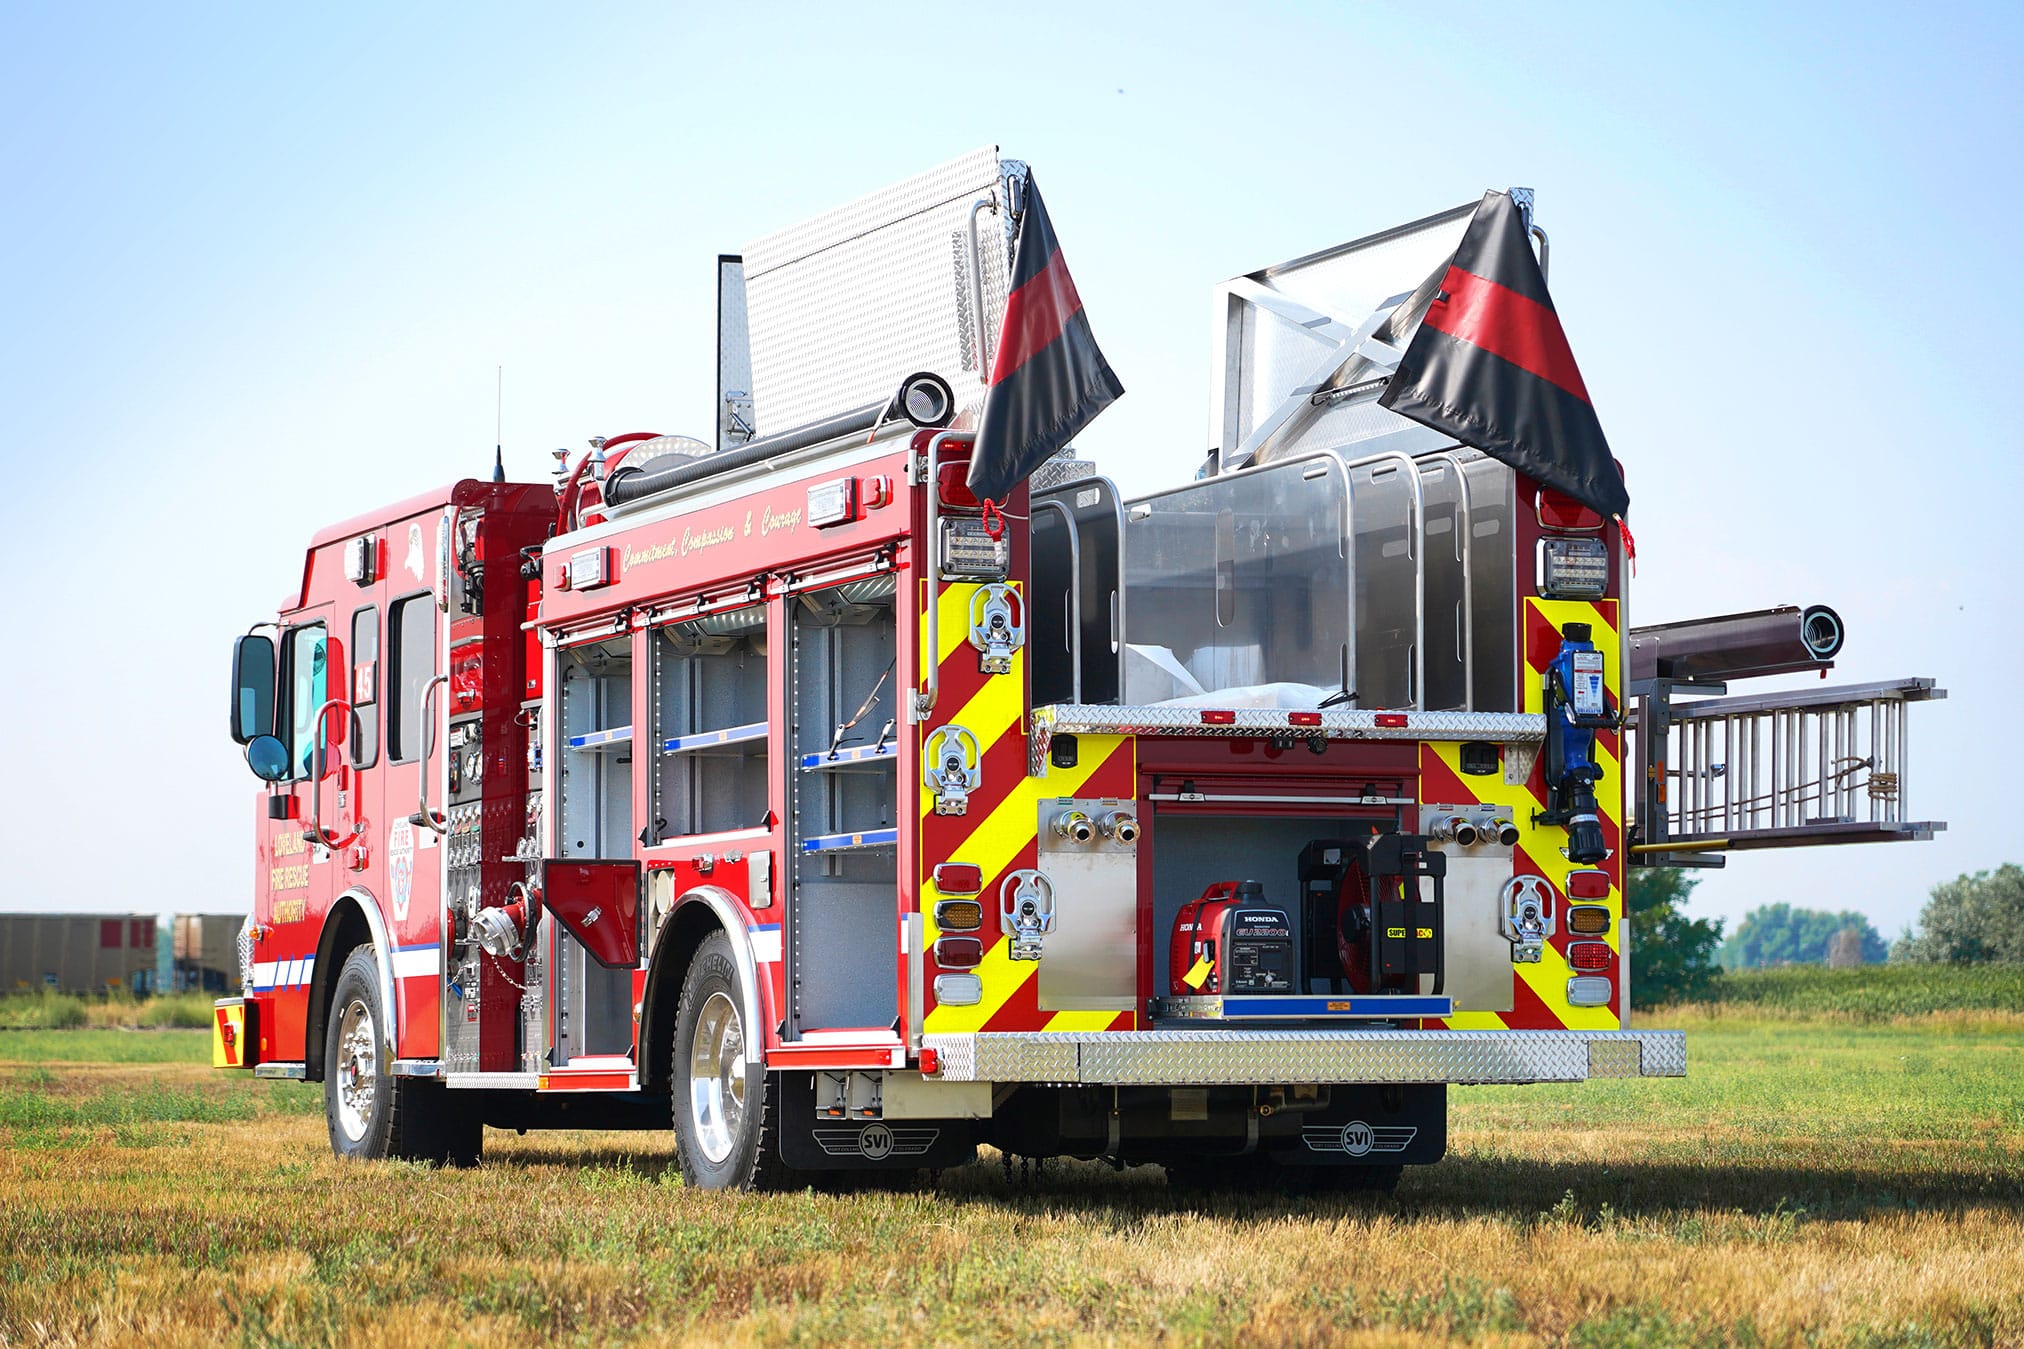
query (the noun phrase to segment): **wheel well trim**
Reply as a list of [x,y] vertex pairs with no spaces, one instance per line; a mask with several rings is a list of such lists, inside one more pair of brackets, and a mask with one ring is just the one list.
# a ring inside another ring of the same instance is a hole
[[[362,886],[352,886],[339,894],[326,913],[324,932],[330,931],[342,905],[349,902],[359,910],[369,931],[379,977],[381,1039],[389,1062],[396,1058],[397,1034],[397,986],[394,979],[390,934],[375,897]],[[342,969],[331,971],[328,977],[333,983]],[[323,962],[319,961],[319,982],[323,976]],[[333,958],[344,954],[332,951]]]
[[751,1029],[746,1038],[746,1062],[750,1065],[764,1064],[764,1015],[748,923],[738,902],[728,890],[718,885],[700,885],[683,892],[669,911],[669,921],[685,905],[699,901],[709,907],[728,938],[746,1012]]

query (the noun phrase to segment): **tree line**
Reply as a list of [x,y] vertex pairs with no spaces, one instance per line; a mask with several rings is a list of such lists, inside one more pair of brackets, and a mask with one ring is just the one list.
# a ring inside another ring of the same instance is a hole
[[1760,906],[1744,916],[1733,933],[1725,934],[1723,920],[1691,917],[1683,911],[1699,879],[1682,869],[1632,868],[1626,886],[1632,945],[1632,995],[1635,1006],[1650,1006],[1704,998],[1723,971],[1791,964],[1853,965],[1889,961],[1915,963],[2024,963],[2024,867],[2008,864],[1991,871],[1965,874],[1934,887],[1915,927],[1906,929],[1896,942],[1887,944],[1866,917],[1854,911],[1831,912],[1779,903]]

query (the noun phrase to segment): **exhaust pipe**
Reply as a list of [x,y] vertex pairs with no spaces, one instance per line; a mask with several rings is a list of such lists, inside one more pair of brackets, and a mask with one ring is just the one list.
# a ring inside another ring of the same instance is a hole
[[1845,641],[1845,628],[1837,613],[1825,605],[1793,606],[1631,629],[1630,680],[1635,682],[1658,678],[1708,682],[1826,669]]

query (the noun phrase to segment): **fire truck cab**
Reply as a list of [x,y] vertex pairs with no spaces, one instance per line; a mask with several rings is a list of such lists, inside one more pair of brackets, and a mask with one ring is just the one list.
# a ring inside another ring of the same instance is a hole
[[[964,480],[1017,231],[1024,166],[986,149],[720,260],[719,420],[713,441],[641,433],[597,441],[550,485],[467,481],[317,534],[298,591],[235,646],[232,731],[259,777],[256,900],[245,938],[246,992],[218,1012],[255,1074],[321,1081],[339,1154],[475,1161],[486,1127],[672,1127],[690,1184],[778,1187],[846,1171],[933,1170],[999,1152],[1164,1163],[1172,1173],[1372,1189],[1443,1155],[1449,1085],[1684,1074],[1681,1034],[1629,1028],[1624,863],[1634,855],[1702,861],[1772,825],[1707,796],[1653,845],[1630,833],[1625,788],[1670,773],[1665,726],[1634,750],[1624,728],[1633,695],[1660,701],[1645,725],[1694,720],[1666,697],[1694,676],[1669,666],[1633,690],[1622,540],[1603,521],[1498,462],[1375,406],[1417,282],[1454,250],[1468,207],[1224,284],[1209,458],[1192,482],[1133,498],[1072,452],[1046,464],[998,510],[972,498]],[[1832,786],[1863,837],[1916,837],[1933,829],[1845,773]],[[1749,630],[1791,668],[1833,654],[1820,628],[1775,615]],[[1861,747],[1852,711],[1844,748],[1887,776],[1902,739]]]

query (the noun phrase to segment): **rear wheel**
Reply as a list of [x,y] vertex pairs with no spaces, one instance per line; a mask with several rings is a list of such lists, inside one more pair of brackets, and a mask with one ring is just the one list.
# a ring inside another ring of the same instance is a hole
[[672,1068],[672,1109],[679,1163],[687,1184],[706,1189],[776,1189],[793,1183],[777,1152],[777,1089],[763,1067],[747,1064],[747,1046],[759,1028],[747,1026],[729,937],[718,931],[703,941],[687,971],[675,1028]]
[[476,1114],[450,1097],[439,1082],[394,1076],[387,1034],[381,1024],[382,1008],[378,964],[371,946],[355,948],[342,967],[335,989],[326,1035],[324,1084],[327,1125],[332,1149],[337,1156],[365,1160],[390,1158],[472,1165],[482,1153],[482,1123]]

